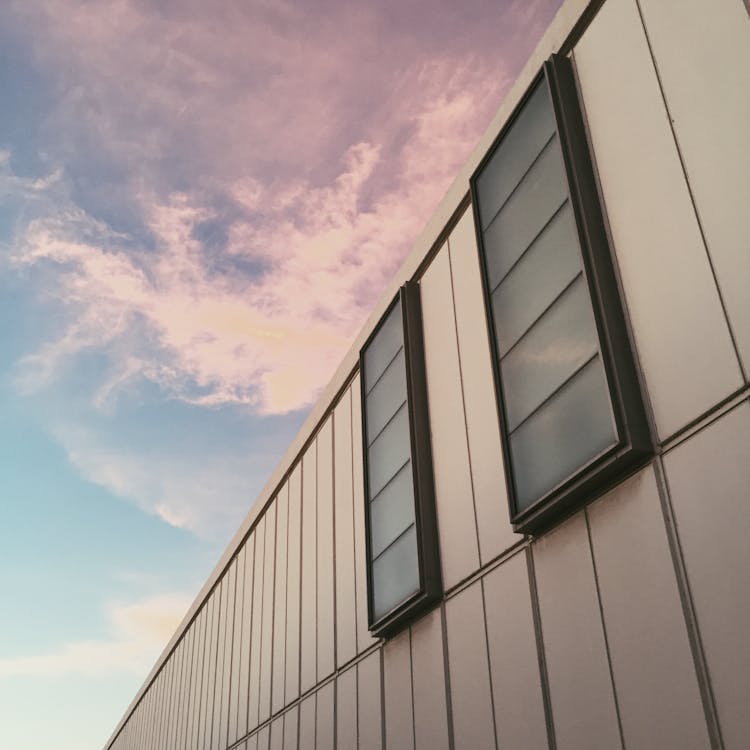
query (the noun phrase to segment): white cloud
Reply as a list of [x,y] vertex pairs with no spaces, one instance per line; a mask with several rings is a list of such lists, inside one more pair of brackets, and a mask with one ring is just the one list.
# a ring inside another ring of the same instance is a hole
[[25,676],[44,677],[55,677],[75,673],[91,675],[107,675],[119,672],[142,674],[149,669],[183,618],[192,601],[191,597],[181,593],[165,593],[129,603],[112,602],[106,606],[109,633],[104,638],[69,642],[56,650],[46,653],[0,659],[0,678]]

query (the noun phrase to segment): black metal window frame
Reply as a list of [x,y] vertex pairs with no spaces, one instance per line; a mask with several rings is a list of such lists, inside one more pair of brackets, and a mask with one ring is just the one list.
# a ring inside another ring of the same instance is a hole
[[[359,355],[364,473],[365,531],[366,549],[368,622],[371,633],[378,637],[389,637],[440,601],[443,593],[435,503],[425,366],[420,291],[418,281],[407,281],[400,289],[376,327],[362,346]],[[404,355],[406,374],[407,403],[410,439],[412,477],[414,494],[415,525],[420,590],[375,620],[373,596],[369,475],[367,429],[365,367],[365,352],[399,301],[401,305]]]
[[[647,462],[653,456],[653,445],[626,323],[592,163],[572,63],[566,56],[553,54],[536,77],[470,179],[471,193],[494,375],[496,402],[500,424],[511,523],[516,531],[535,534],[546,529]],[[495,323],[491,305],[491,293],[478,200],[477,179],[540,82],[546,86],[551,100],[561,148],[568,191],[583,260],[583,273],[591,301],[618,439],[615,445],[588,461],[522,511],[518,509],[503,394]]]

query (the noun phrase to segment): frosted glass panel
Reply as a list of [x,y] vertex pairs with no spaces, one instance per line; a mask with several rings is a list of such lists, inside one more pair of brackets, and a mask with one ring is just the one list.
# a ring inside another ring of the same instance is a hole
[[400,301],[398,300],[379,329],[377,335],[369,345],[365,353],[365,389],[368,393],[403,344],[402,314]]
[[400,537],[372,563],[372,575],[374,614],[376,618],[381,617],[420,588],[416,535],[414,525],[410,530]]
[[413,494],[412,463],[408,462],[372,502],[370,507],[371,519],[371,553],[373,558],[378,555],[415,520]]
[[582,268],[582,261],[571,207],[567,202],[501,284],[493,292],[492,299],[500,356],[504,355],[507,351],[543,312],[553,299],[557,296]]
[[607,448],[617,441],[606,382],[600,358],[597,356],[548,402],[510,437],[510,449],[514,471],[518,509],[522,510]]
[[482,228],[486,227],[509,196],[531,164],[554,133],[554,121],[551,105],[544,82],[540,82],[512,127],[497,149],[493,158],[487,165],[478,180],[478,188],[480,196],[480,209]]
[[402,347],[398,355],[393,359],[377,382],[366,396],[367,426],[368,446],[405,401],[407,396],[404,351]]
[[372,499],[384,486],[410,457],[410,442],[408,412],[407,405],[403,405],[395,416],[383,430],[369,448],[368,464],[369,472],[369,495]]
[[598,341],[587,289],[583,279],[581,275],[575,281],[518,343],[514,349],[501,361],[501,367],[507,419],[507,428],[510,432],[561,385],[569,377],[598,351]]
[[567,197],[567,185],[558,141],[556,136],[536,161],[498,215],[486,229],[484,239],[490,288],[494,288],[540,232]]

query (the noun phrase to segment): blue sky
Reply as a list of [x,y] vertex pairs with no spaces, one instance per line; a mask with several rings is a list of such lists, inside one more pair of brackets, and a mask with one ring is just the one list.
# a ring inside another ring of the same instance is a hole
[[97,750],[106,739],[351,342],[373,304],[493,115],[509,86],[557,8],[557,0],[434,2],[222,2],[122,0],[7,0],[0,13],[0,488],[0,749]]

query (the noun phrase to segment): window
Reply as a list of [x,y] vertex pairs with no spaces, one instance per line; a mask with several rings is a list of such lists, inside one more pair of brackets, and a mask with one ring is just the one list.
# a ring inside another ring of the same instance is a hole
[[554,55],[546,65],[472,178],[471,184],[492,345],[512,520],[516,531],[536,531],[644,461],[652,449],[594,180],[570,60]]
[[388,635],[439,598],[442,591],[436,528],[427,405],[419,289],[417,282],[409,282],[404,287],[360,352],[361,394],[363,413],[363,450],[365,462],[366,529],[368,570],[368,608],[370,628],[375,635]]

